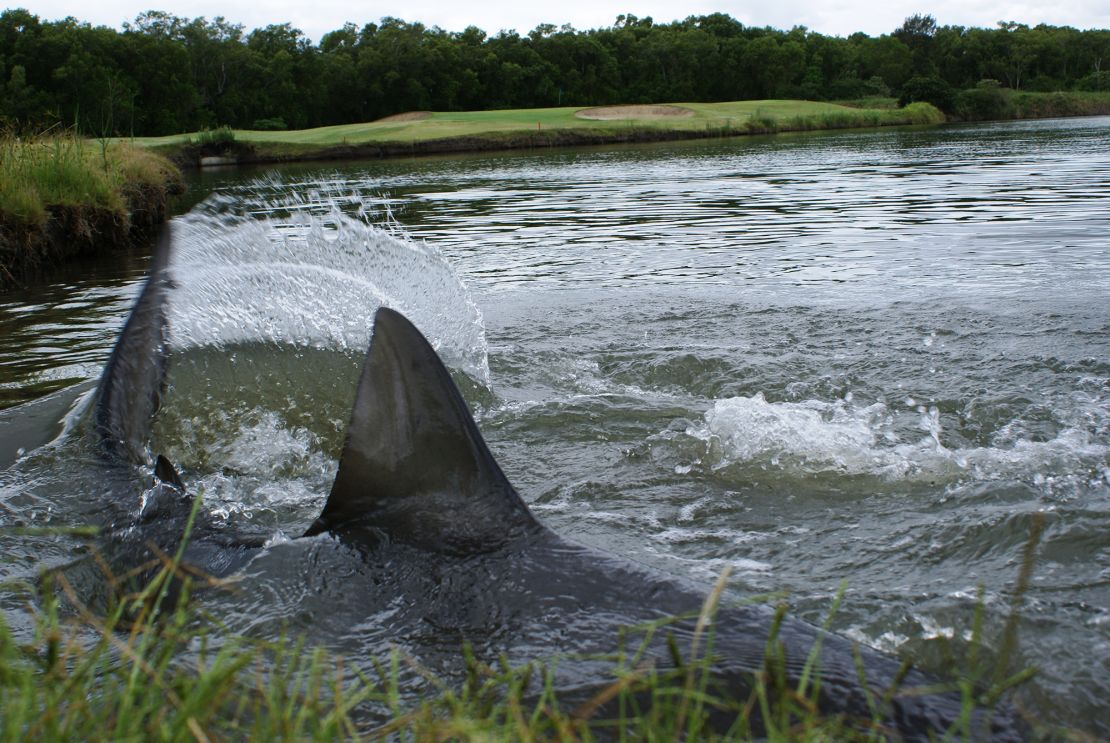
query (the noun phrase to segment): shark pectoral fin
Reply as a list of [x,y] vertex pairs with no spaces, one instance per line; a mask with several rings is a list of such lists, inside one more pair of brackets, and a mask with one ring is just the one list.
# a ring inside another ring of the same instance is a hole
[[176,539],[181,536],[177,530],[183,523],[194,503],[194,497],[188,493],[181,477],[170,461],[164,455],[157,455],[152,486],[144,492],[139,505],[138,518],[139,523],[149,524],[160,521],[163,525],[171,524],[172,538]]
[[179,474],[169,460],[164,456],[159,454],[156,461],[154,472],[155,478],[162,483],[173,486],[183,491],[185,487]]
[[432,346],[404,316],[383,306],[376,314],[370,349],[363,368],[338,472],[324,510],[307,533],[356,531],[359,525],[382,531],[391,539],[451,553],[487,552],[498,548],[518,535],[540,527],[501,470],[483,440],[463,398]]

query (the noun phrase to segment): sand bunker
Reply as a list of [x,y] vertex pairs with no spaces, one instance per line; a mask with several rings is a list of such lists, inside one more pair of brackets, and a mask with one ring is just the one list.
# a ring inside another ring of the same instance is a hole
[[694,116],[694,110],[672,105],[620,105],[588,108],[577,111],[575,117],[592,120],[648,119],[655,119],[677,117],[689,117]]
[[387,116],[379,119],[374,123],[401,122],[406,122],[424,120],[431,116],[432,111],[410,111]]

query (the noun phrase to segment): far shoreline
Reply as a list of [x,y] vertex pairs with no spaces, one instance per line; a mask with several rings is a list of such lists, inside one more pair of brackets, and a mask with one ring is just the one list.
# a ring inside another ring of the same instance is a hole
[[131,139],[134,144],[154,150],[185,170],[211,166],[257,165],[320,161],[371,159],[584,146],[632,144],[800,132],[904,126],[1110,115],[1110,94],[1024,93],[1016,96],[1004,115],[965,120],[948,116],[930,103],[918,102],[896,109],[893,99],[875,99],[850,105],[798,100],[764,100],[721,103],[690,103],[455,112],[414,111],[397,114],[372,122],[289,131],[233,130],[226,128],[206,132]]
[[866,126],[777,127],[760,130],[673,130],[649,128],[630,128],[626,131],[608,132],[589,132],[577,130],[561,130],[527,131],[497,135],[456,137],[410,142],[389,142],[296,147],[284,147],[244,140],[236,152],[213,156],[198,155],[186,149],[159,151],[183,170],[258,165],[347,160],[367,160],[459,154],[474,154],[568,147],[581,147],[628,144],[643,144],[793,133],[811,131],[862,130],[894,126],[923,126],[936,125],[910,122],[892,122]]
[[943,124],[945,116],[929,103],[912,103],[904,108],[882,107],[867,108],[807,101],[765,100],[724,103],[693,103],[458,112],[408,112],[372,122],[296,131],[219,130],[154,138],[136,138],[129,141],[159,153],[185,170],[212,166],[267,164],[315,161],[369,159],[602,145],[648,143],[807,131]]

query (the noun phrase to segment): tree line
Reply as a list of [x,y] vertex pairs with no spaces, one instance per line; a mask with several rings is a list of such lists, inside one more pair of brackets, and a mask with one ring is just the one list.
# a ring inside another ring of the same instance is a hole
[[351,23],[324,35],[316,45],[287,22],[249,31],[223,18],[182,18],[159,10],[142,13],[120,31],[75,20],[45,21],[23,8],[0,13],[0,121],[10,128],[40,130],[58,124],[95,136],[168,134],[227,125],[236,128],[300,128],[367,121],[411,110],[457,110],[779,98],[842,100],[903,95],[922,90],[975,88],[981,81],[1015,90],[1110,90],[1110,30],[1001,23],[994,29],[938,25],[931,15],[914,15],[888,35],[826,36],[799,26],[789,30],[746,26],[722,12],[656,24],[651,18],[620,14],[611,27],[583,30],[543,23],[525,35],[505,30],[491,36],[473,25],[458,33],[390,17],[360,27]]

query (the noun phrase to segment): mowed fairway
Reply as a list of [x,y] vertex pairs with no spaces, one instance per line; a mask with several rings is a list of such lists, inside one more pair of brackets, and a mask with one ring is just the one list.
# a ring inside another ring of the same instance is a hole
[[[903,111],[891,109],[860,109],[829,103],[793,100],[760,100],[720,103],[688,103],[668,104],[690,110],[693,115],[647,117],[636,115],[633,106],[628,118],[586,119],[575,115],[585,107],[571,107],[461,112],[429,112],[425,118],[405,120],[392,117],[375,122],[340,125],[293,131],[233,130],[238,141],[274,144],[321,146],[386,142],[411,142],[492,135],[533,130],[594,129],[604,131],[625,128],[654,128],[671,130],[742,129],[753,119],[786,122],[800,118],[813,119],[824,117],[859,119],[862,126],[884,123],[911,123],[895,120]],[[197,132],[159,137],[134,138],[136,144],[152,147],[181,144],[195,137]]]

